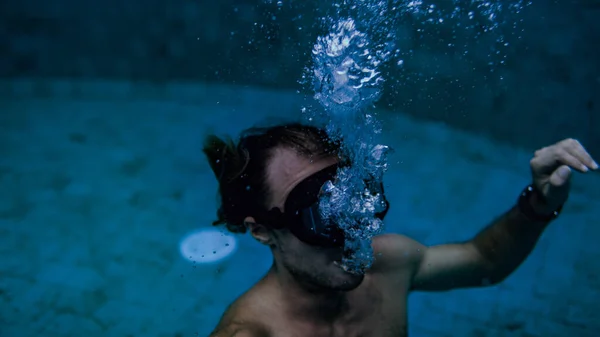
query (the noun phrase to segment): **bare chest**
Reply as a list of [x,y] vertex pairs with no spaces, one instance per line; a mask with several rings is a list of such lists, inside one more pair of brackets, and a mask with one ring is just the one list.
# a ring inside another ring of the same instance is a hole
[[330,324],[318,324],[302,323],[289,319],[279,320],[277,324],[271,324],[271,337],[304,337],[308,336],[315,337],[407,337],[406,295],[400,291],[396,294],[381,297],[375,296],[371,299],[366,298],[364,302],[359,303],[360,309],[357,313],[346,319]]

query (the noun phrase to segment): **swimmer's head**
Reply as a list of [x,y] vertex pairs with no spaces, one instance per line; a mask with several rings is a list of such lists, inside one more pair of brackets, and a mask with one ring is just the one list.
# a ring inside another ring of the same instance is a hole
[[278,157],[282,150],[287,150],[293,152],[297,156],[313,162],[325,159],[331,160],[339,158],[340,147],[339,143],[333,142],[324,130],[318,128],[297,123],[261,128],[252,128],[244,131],[237,143],[230,139],[221,139],[213,135],[206,138],[203,150],[219,184],[220,205],[214,225],[225,225],[232,233],[244,233],[248,230],[243,220],[258,210],[267,208],[272,200],[274,187],[268,184],[268,176],[274,174],[282,174],[287,166],[276,167],[272,164]]
[[[320,218],[318,206],[320,188],[330,179],[335,179],[336,167],[339,163],[338,158],[330,156],[310,159],[287,148],[276,149],[267,168],[266,182],[270,190],[267,207],[268,212],[245,220],[254,223],[250,226],[253,235],[257,240],[271,246],[278,267],[282,268],[296,279],[317,289],[340,290],[352,290],[362,283],[363,276],[350,274],[341,269],[339,264],[344,256],[344,232],[334,224]],[[257,224],[263,223],[267,224],[266,228]]]
[[237,144],[211,136],[207,139],[204,150],[219,182],[221,204],[215,224],[225,224],[230,231],[241,233],[249,230],[256,240],[272,248],[277,267],[300,282],[319,289],[342,290],[352,290],[362,282],[363,276],[347,273],[336,264],[343,259],[343,232],[319,218],[314,206],[318,200],[319,189],[327,180],[335,178],[336,165],[340,165],[340,146],[329,138],[324,130],[298,123],[246,131]]

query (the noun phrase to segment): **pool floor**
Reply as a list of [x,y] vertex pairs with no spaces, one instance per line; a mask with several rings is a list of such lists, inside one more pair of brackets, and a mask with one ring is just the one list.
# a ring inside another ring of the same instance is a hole
[[[265,273],[271,262],[269,251],[246,236],[235,236],[236,250],[214,263],[200,263],[181,255],[180,244],[189,233],[211,227],[216,207],[216,183],[201,151],[203,137],[210,132],[232,133],[283,113],[297,113],[301,104],[294,94],[246,88],[177,85],[168,96],[163,89],[124,83],[84,84],[46,81],[42,90],[32,85],[1,83],[0,97],[0,336],[206,336],[212,329],[227,305]],[[411,336],[597,336],[600,326],[597,304],[600,300],[600,175],[575,178],[572,196],[561,218],[549,227],[531,257],[506,281],[494,288],[412,295],[409,312]],[[509,208],[529,178],[528,163],[530,153],[445,127],[441,124],[418,122],[404,115],[379,114],[384,124],[384,141],[395,149],[385,183],[392,207],[388,216],[387,231],[404,233],[428,245],[468,239],[500,213]],[[128,88],[125,94],[114,88]]]

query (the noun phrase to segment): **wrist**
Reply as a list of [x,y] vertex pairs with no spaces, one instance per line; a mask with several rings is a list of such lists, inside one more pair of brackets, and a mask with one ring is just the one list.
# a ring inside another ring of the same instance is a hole
[[521,213],[531,221],[548,223],[558,217],[562,209],[562,205],[558,206],[558,207],[550,205],[545,201],[540,191],[532,184],[526,187],[519,196],[517,207]]
[[528,201],[531,206],[532,210],[537,214],[543,216],[551,216],[555,212],[556,208],[549,205],[547,203],[537,190],[534,189],[533,193],[529,197]]

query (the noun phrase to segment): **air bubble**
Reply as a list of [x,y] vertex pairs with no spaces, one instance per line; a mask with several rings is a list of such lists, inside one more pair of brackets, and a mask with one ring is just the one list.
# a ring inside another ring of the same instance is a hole
[[[343,269],[359,273],[372,264],[372,251],[369,243],[373,236],[382,232],[384,223],[374,216],[384,205],[382,194],[371,190],[364,181],[371,181],[370,185],[379,185],[387,168],[387,155],[392,150],[378,142],[377,135],[381,133],[382,127],[375,114],[368,112],[380,97],[385,78],[381,68],[391,57],[398,58],[403,55],[395,45],[396,38],[389,22],[396,22],[400,15],[413,15],[422,24],[415,29],[422,38],[431,33],[428,24],[444,24],[452,28],[452,41],[456,41],[460,29],[465,30],[475,38],[494,31],[504,17],[499,15],[506,7],[517,13],[523,6],[521,0],[509,0],[505,2],[480,0],[452,0],[451,5],[448,9],[431,4],[425,4],[420,0],[394,2],[393,6],[388,8],[388,1],[370,1],[349,0],[336,4],[338,17],[322,18],[322,23],[329,27],[328,32],[317,38],[312,50],[312,66],[307,68],[302,77],[302,83],[312,85],[315,100],[323,107],[323,112],[302,108],[302,114],[311,123],[325,124],[328,134],[335,140],[343,140],[343,153],[354,165],[339,169],[336,181],[327,183],[320,201],[320,210],[323,216],[330,218],[343,229],[347,237],[345,249],[352,253],[342,261]],[[403,82],[434,81],[436,77],[422,74],[406,74]],[[497,43],[492,50],[502,45],[509,46],[507,41],[496,39]],[[488,56],[489,59],[506,56],[498,52]],[[396,60],[396,66],[404,66],[405,59]],[[457,48],[454,43],[444,43],[449,48]],[[501,64],[505,62],[490,61],[490,65]],[[468,50],[462,50],[464,56],[469,54]],[[412,55],[414,51],[410,49],[407,54]],[[465,49],[471,45],[464,44]]]

